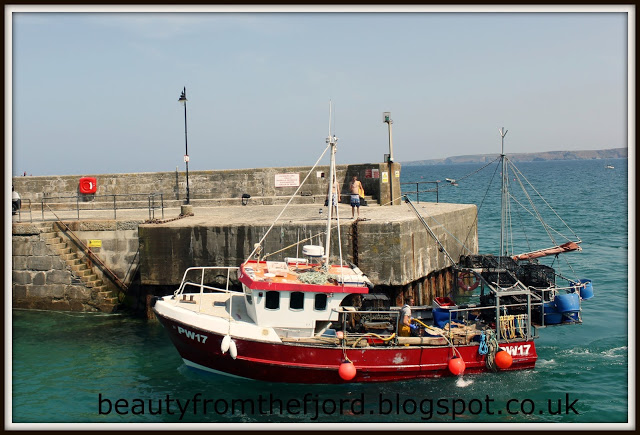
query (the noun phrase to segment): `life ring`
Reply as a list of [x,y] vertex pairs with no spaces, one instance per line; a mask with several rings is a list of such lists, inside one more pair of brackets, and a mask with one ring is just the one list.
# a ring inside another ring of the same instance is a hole
[[[471,291],[475,289],[479,286],[480,282],[472,272],[466,271],[458,273],[458,286],[461,290],[466,291]],[[474,282],[468,286],[465,282],[466,277],[474,277]]]

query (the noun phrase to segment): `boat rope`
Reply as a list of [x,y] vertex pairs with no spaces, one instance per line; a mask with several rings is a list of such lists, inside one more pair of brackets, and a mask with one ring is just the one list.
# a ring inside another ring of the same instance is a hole
[[500,317],[500,331],[501,335],[504,340],[514,339],[516,336],[515,319],[514,315],[506,315]]
[[466,246],[464,242],[460,241],[454,234],[447,230],[446,226],[440,222],[433,216],[426,212],[427,217],[431,218],[436,224],[441,226],[445,233],[451,236],[462,248],[464,250],[471,254],[474,254],[474,251],[473,251]]
[[456,262],[450,255],[447,251],[444,246],[428,224],[426,222],[415,207],[410,199],[405,195],[405,202],[409,205],[416,215],[421,222],[439,246],[439,250],[445,254],[445,255],[451,263],[451,264],[455,266]]
[[459,179],[456,179],[456,183],[457,182],[464,180],[464,179],[476,174],[497,161],[500,159],[500,156],[498,156],[492,161],[491,161],[485,165],[474,171],[466,175]]
[[485,330],[486,336],[487,351],[486,354],[486,367],[492,371],[497,373],[497,367],[495,363],[495,355],[498,351],[499,347],[498,341],[494,331],[490,329]]
[[254,250],[250,253],[245,262],[249,261],[255,253],[259,247],[273,228],[275,224],[280,218],[286,209],[290,204],[296,196],[306,181],[329,149],[330,145],[329,143],[316,162],[314,164],[296,190],[291,196],[289,200],[271,225],[263,236],[255,246],[254,245]]
[[425,324],[416,318],[412,318],[411,321],[415,322],[421,325],[430,333],[434,333],[444,338],[455,353],[457,353],[460,358],[462,358],[462,356],[449,337],[447,337],[442,329],[430,326]]
[[[577,235],[569,226],[559,215],[555,210],[544,198],[535,188],[529,181],[511,161],[508,158],[507,160],[513,168],[514,173],[519,174],[526,182],[530,187],[555,215],[565,226],[573,235],[578,241],[581,241]],[[518,179],[519,181],[519,176]]]
[[479,355],[485,355],[488,353],[488,349],[486,341],[486,336],[484,330],[481,334],[479,347],[478,352]]
[[[478,220],[480,211],[484,204],[485,200],[486,200],[491,189],[499,167],[501,166],[497,164],[495,169],[481,202],[477,207],[477,211],[475,216],[474,221],[471,225],[462,245],[466,247],[466,242],[472,237],[472,233],[474,233],[474,228],[477,228]],[[491,164],[496,162],[499,159],[497,159],[482,167],[481,169],[485,168]]]
[[359,338],[355,341],[351,347],[355,348],[359,342],[371,336],[379,339],[386,343],[387,342],[395,338],[396,334],[397,333],[394,333],[387,337],[386,338],[374,333],[368,333],[363,336]]

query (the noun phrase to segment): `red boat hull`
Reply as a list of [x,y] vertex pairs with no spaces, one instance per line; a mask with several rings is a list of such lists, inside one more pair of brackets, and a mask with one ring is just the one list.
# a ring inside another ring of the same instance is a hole
[[[233,359],[228,352],[222,354],[221,347],[223,336],[175,321],[155,312],[185,363],[207,370],[261,381],[312,384],[332,384],[352,382],[384,382],[433,377],[452,376],[448,364],[454,352],[449,346],[370,346],[366,348],[348,348],[319,346],[307,344],[262,342],[233,337],[237,350],[237,358]],[[513,363],[507,370],[518,370],[534,368],[537,356],[533,340],[500,345],[512,355]],[[465,374],[488,372],[485,356],[478,353],[479,346],[475,345],[455,346],[466,365]],[[356,367],[356,376],[347,382],[339,376],[338,369],[346,356]]]

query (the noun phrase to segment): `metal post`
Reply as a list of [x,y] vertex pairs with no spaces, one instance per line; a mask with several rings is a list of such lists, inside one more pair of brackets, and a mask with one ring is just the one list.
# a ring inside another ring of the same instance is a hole
[[393,122],[390,116],[390,112],[383,112],[383,122],[387,123],[388,127],[389,143],[389,159],[388,163],[389,179],[390,203],[390,205],[394,205],[393,190],[393,181],[392,165],[394,160],[393,155],[392,129],[391,125]]
[[502,266],[502,256],[507,255],[505,251],[505,243],[507,243],[506,236],[506,218],[507,198],[507,183],[506,164],[504,150],[504,138],[508,131],[502,127],[499,131],[501,138],[501,151],[502,175],[502,184],[501,207],[501,226],[499,262],[500,266]]
[[185,86],[179,100],[184,106],[184,112],[185,134],[185,154],[184,158],[186,167],[186,204],[190,204],[189,183],[188,163],[189,161],[188,147],[187,134],[187,107],[186,88]]

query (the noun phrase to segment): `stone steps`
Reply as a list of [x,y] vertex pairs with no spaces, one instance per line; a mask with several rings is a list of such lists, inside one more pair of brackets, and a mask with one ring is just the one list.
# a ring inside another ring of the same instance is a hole
[[101,311],[113,312],[118,303],[118,299],[93,269],[88,265],[86,260],[79,257],[77,252],[73,251],[59,234],[55,231],[41,233],[41,238],[66,264],[69,268],[72,274],[82,282],[86,287],[91,289],[96,298]]

